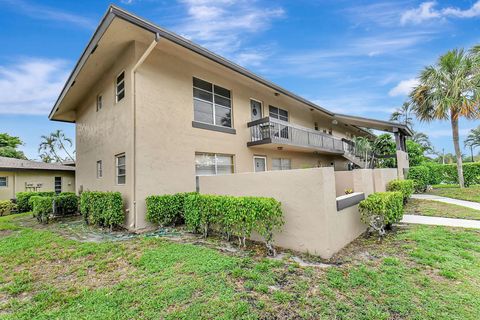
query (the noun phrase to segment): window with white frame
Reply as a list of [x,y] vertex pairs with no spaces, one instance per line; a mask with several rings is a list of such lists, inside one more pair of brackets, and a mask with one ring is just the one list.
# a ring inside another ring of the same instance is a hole
[[230,174],[234,173],[234,164],[232,155],[219,154],[203,153],[195,153],[195,168],[197,176],[211,175],[215,175]]
[[98,160],[96,163],[96,166],[97,178],[102,178],[103,176],[103,165],[102,160]]
[[96,104],[96,110],[97,112],[101,110],[103,106],[103,99],[102,95],[98,95],[97,97]]
[[291,168],[291,163],[290,159],[280,158],[273,158],[272,161],[272,170],[290,170]]
[[270,105],[269,108],[269,116],[273,118],[288,122],[289,120],[289,118],[288,111]]
[[232,111],[231,94],[230,90],[224,88],[194,77],[193,80],[193,89],[194,111],[194,120],[199,122],[232,128]]
[[118,154],[120,155],[116,155],[116,182],[118,185],[122,185],[126,183],[126,159],[125,154]]
[[125,72],[123,71],[117,76],[116,81],[116,102],[118,102],[122,100],[125,96]]
[[2,177],[0,177],[0,187],[8,187],[8,178],[4,176]]

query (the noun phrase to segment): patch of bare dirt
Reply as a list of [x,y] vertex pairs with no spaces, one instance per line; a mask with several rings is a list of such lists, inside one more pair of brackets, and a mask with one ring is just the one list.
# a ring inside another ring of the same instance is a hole
[[0,238],[7,237],[14,233],[14,231],[10,230],[0,230]]

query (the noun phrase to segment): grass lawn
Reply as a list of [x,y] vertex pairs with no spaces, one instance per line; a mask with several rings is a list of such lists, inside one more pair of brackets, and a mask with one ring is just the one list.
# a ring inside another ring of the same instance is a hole
[[427,193],[451,198],[476,202],[480,202],[480,185],[475,185],[468,188],[461,189],[457,186],[444,187],[438,188],[435,187]]
[[57,232],[54,223],[46,227],[27,224],[32,218],[27,215],[0,217],[0,319],[263,319],[284,319],[299,318],[322,319],[480,319],[480,231],[420,226],[403,227],[379,242],[373,238],[360,238],[334,257],[332,266],[326,268],[298,266],[295,262],[274,260],[260,257],[253,252],[241,253],[224,253],[197,242],[189,244],[158,238],[139,237],[125,241],[83,242],[68,239]]
[[452,218],[469,219],[476,220],[480,220],[480,211],[461,206],[441,202],[419,199],[410,199],[405,208],[405,214],[410,214],[428,216],[432,216]]

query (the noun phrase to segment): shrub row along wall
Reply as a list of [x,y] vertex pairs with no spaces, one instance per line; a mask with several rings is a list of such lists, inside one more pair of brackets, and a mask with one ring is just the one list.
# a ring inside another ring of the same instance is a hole
[[[285,223],[281,232],[274,233],[275,244],[281,247],[303,252],[307,252],[327,259],[366,230],[366,226],[361,222],[357,206],[353,206],[337,212],[336,204],[335,177],[333,168],[311,168],[304,169],[250,173],[240,173],[232,175],[204,176],[199,177],[200,193],[239,196],[258,196],[274,198],[282,203],[283,216]],[[371,175],[370,175],[370,184],[374,183]],[[251,237],[257,239],[255,233]]]
[[[458,184],[458,176],[456,164],[449,164],[443,165],[432,163],[426,163],[423,165],[409,168],[408,178],[415,181],[415,188],[417,192],[423,192],[428,185],[433,185],[442,183],[451,184]],[[465,184],[467,186],[475,184],[480,184],[480,163],[467,163],[463,164],[463,169]]]
[[273,250],[273,232],[279,230],[284,222],[282,217],[281,204],[273,198],[257,197],[240,197],[216,195],[205,195],[194,193],[182,193],[173,195],[151,196],[146,199],[147,211],[147,220],[164,225],[169,225],[183,220],[188,229],[193,232],[202,233],[205,237],[213,230],[224,234],[228,239],[232,236],[238,237],[240,244],[245,246],[245,239],[250,237],[253,231],[262,236],[269,250]]
[[64,216],[70,214],[74,214],[78,212],[78,198],[75,193],[71,192],[64,192],[57,195],[52,196],[38,195],[34,195],[29,197],[28,204],[32,209],[33,214],[39,222],[44,223],[48,223],[50,218],[53,216]]
[[51,197],[55,195],[55,192],[20,192],[16,193],[16,199],[19,212],[25,212],[32,211],[32,203],[29,201],[31,197],[36,196],[46,196]]
[[120,192],[101,192],[85,191],[81,193],[80,202],[80,210],[87,224],[94,224],[99,226],[112,228],[120,226],[124,223],[125,217],[122,197]]

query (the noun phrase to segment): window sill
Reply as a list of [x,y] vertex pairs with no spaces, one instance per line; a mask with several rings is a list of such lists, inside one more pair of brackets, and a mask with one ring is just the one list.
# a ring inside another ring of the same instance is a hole
[[192,121],[192,127],[196,128],[209,130],[226,133],[232,134],[236,134],[236,130],[233,128],[224,127],[210,124],[194,121]]

